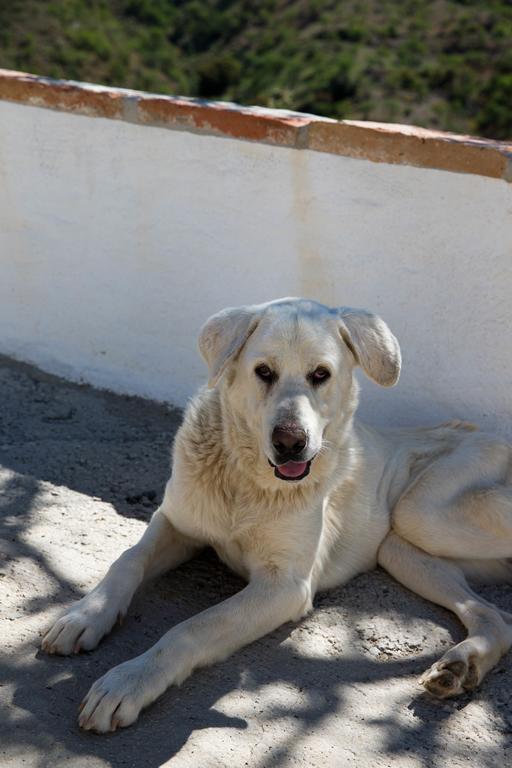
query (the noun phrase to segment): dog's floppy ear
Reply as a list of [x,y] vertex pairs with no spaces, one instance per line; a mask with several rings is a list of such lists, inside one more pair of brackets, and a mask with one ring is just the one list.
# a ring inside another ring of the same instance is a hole
[[200,331],[198,343],[199,349],[209,368],[209,374],[208,387],[214,387],[221,377],[227,366],[239,353],[250,336],[256,328],[260,319],[262,309],[264,305],[257,305],[234,308],[227,308],[209,318]]
[[385,322],[379,317],[363,310],[342,307],[338,309],[338,319],[340,335],[353,354],[357,362],[362,368],[368,377],[382,386],[392,386],[398,381],[401,367],[401,359],[400,348],[397,340]]

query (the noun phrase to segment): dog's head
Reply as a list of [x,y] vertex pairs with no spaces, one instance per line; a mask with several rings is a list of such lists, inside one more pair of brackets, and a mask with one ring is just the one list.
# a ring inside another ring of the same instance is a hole
[[259,454],[279,480],[299,482],[309,475],[315,458],[329,451],[330,445],[339,441],[340,433],[350,421],[357,404],[358,388],[353,376],[354,367],[359,365],[372,380],[385,387],[397,383],[400,371],[400,349],[397,341],[385,323],[378,317],[361,310],[345,308],[331,309],[316,302],[299,299],[283,299],[265,304],[226,309],[210,318],[202,328],[199,340],[200,350],[209,367],[209,386],[220,386],[225,401],[256,443]]

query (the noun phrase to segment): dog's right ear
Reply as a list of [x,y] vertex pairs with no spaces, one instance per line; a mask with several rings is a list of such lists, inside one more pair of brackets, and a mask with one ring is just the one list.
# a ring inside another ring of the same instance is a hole
[[368,377],[382,386],[388,387],[396,384],[399,378],[401,367],[401,357],[399,343],[385,322],[379,317],[364,310],[342,307],[337,310],[340,335],[352,353],[356,361],[362,368]]
[[200,331],[198,343],[199,349],[209,368],[208,387],[213,387],[217,384],[229,363],[234,360],[258,325],[264,305],[242,307],[225,309],[209,318]]

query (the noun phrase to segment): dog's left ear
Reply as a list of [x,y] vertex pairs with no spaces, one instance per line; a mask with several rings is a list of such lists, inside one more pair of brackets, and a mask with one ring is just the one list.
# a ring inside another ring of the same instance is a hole
[[209,368],[208,386],[213,387],[218,383],[227,366],[240,352],[247,341],[258,325],[264,305],[249,306],[225,309],[209,318],[200,331],[198,343],[199,349]]
[[353,354],[357,362],[362,368],[368,377],[382,386],[392,386],[397,383],[400,374],[401,364],[400,348],[397,340],[385,322],[379,317],[363,310],[342,307],[338,309],[339,332],[342,338]]

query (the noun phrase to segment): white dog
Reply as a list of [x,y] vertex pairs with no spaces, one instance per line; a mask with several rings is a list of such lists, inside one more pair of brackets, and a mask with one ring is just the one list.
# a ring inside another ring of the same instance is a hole
[[379,385],[395,385],[400,373],[400,353],[397,341],[383,320],[362,310],[330,309],[313,301],[285,299],[271,303],[224,310],[206,321],[198,345],[209,367],[209,385],[190,403],[175,441],[173,471],[162,503],[140,541],[117,560],[97,587],[60,617],[43,639],[43,648],[50,653],[68,654],[93,649],[126,610],[140,583],[175,567],[209,544],[249,584],[238,594],[171,629],[147,652],[112,669],[94,684],[81,705],[81,728],[104,732],[134,723],[140,711],[173,684],[180,684],[195,668],[219,660],[288,621],[301,619],[311,608],[315,592],[344,583],[357,574],[380,565],[412,591],[455,612],[468,629],[468,638],[451,649],[423,675],[422,683],[434,696],[447,697],[475,687],[512,644],[512,617],[476,595],[466,583],[466,576],[496,580],[511,577],[506,558],[512,556],[512,495],[511,446],[459,422],[431,428],[376,431],[354,420],[359,390],[352,372],[357,365]]

